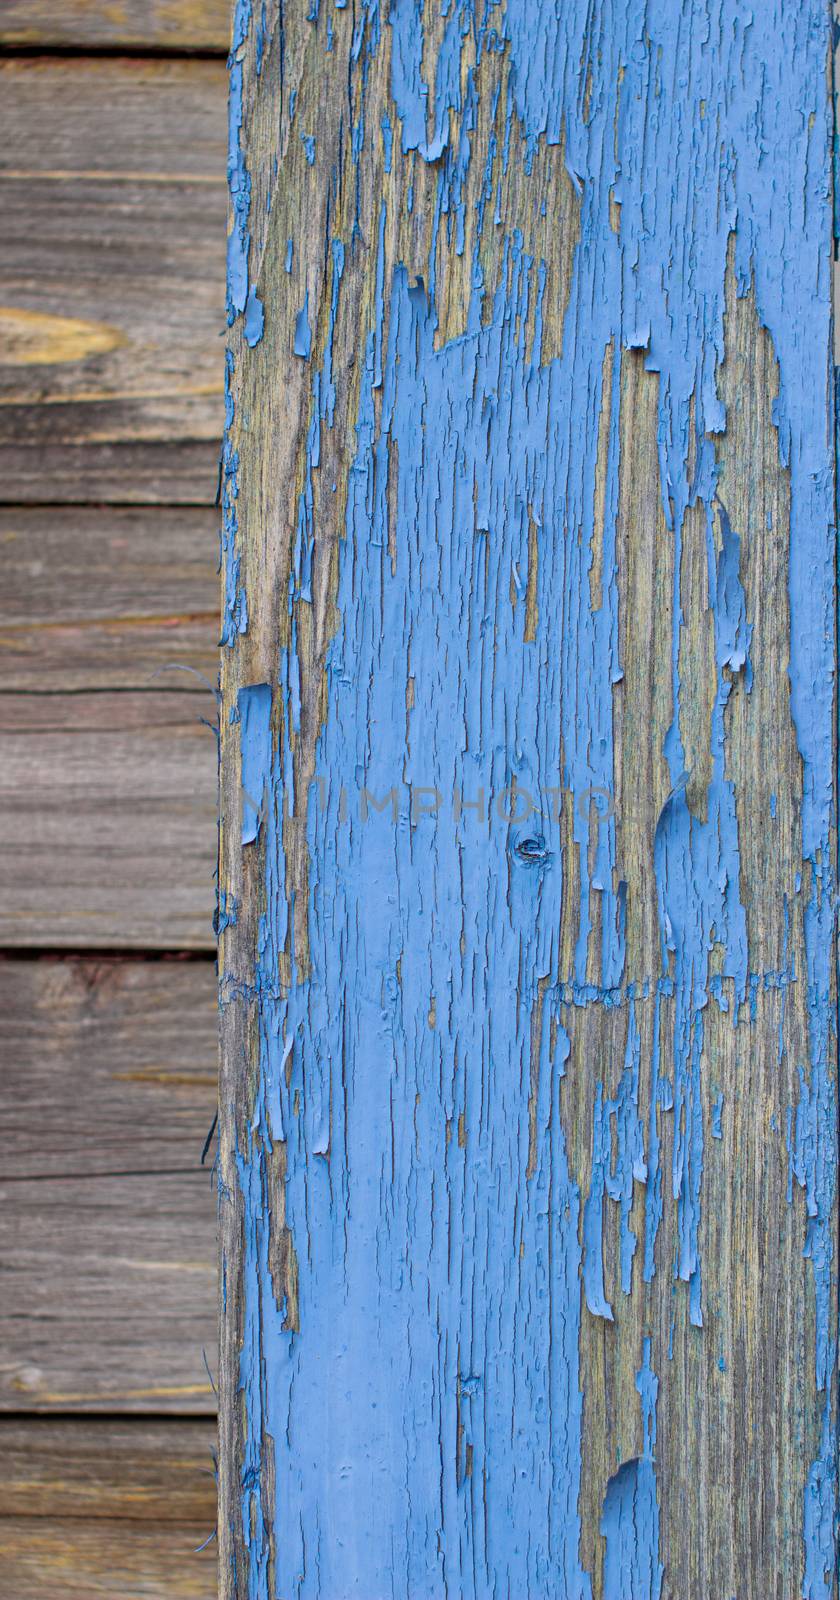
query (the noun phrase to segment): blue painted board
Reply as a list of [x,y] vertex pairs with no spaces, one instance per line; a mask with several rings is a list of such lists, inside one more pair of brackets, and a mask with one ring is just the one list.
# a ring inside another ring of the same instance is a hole
[[227,425],[222,455],[221,1172],[223,1370],[220,1551],[223,1594],[257,1600],[480,1600],[511,1596],[652,1600],[835,1596],[836,1443],[835,489],[830,277],[833,242],[828,9],[814,0],[755,9],[733,0],[545,5],[292,4],[278,17],[238,0],[230,67]]

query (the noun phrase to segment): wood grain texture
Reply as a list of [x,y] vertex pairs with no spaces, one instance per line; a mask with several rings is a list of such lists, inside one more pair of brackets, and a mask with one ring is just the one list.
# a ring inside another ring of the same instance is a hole
[[224,256],[223,177],[225,158],[224,68],[213,62],[33,59],[10,59],[0,64],[0,124],[3,153],[0,188],[5,224],[0,280],[0,469],[6,502],[119,501],[212,504],[216,492],[218,441],[222,423],[221,282]]
[[222,0],[65,0],[59,8],[46,0],[5,0],[0,18],[0,46],[32,49],[71,48],[84,50],[115,49],[138,51],[184,52],[211,51],[226,55],[230,38],[230,9]]
[[0,1096],[0,1126],[6,1179],[89,1178],[111,1174],[195,1173],[216,1106],[217,1013],[213,961],[137,960],[107,957],[45,958],[0,960],[0,1038],[4,1067]]
[[12,694],[0,696],[1,801],[0,858],[6,890],[0,922],[0,943],[9,946],[69,946],[74,948],[213,949],[213,929],[217,750],[211,694],[160,689],[134,692]]
[[214,1593],[215,1425],[210,1419],[155,1421],[100,1418],[25,1418],[0,1418],[0,1594],[7,1600],[68,1594],[86,1600],[93,1595],[147,1596],[161,1600],[175,1594],[189,1600],[210,1600]]
[[235,20],[228,436],[224,456],[221,888],[237,917],[222,933],[220,1583],[223,1596],[526,1594],[581,1600],[835,1600],[837,1459],[836,633],[834,399],[830,376],[831,142],[826,8],[769,6],[758,43],[734,5],[685,2],[654,18],[640,6],[529,7],[521,0],[500,18],[395,5],[386,19],[288,7],[267,38],[242,5]]
[[61,1595],[63,1600],[130,1600],[215,1600],[215,1550],[213,1544],[200,1550],[208,1537],[207,1522],[165,1523],[156,1527],[131,1521],[74,1519],[43,1521],[11,1517],[0,1521],[0,1597],[4,1600],[44,1600],[45,1595]]
[[0,1317],[0,1409],[4,1411],[167,1411],[212,1414],[216,1406],[203,1355],[213,1349],[216,1288],[214,1259],[215,1187],[209,1172],[196,1170],[48,1177],[3,1181],[0,1229],[0,1263],[5,1289]]
[[212,1528],[215,1512],[214,1464],[216,1432],[213,1420],[188,1419],[4,1417],[0,1419],[0,1518],[42,1519],[77,1518],[99,1521],[150,1522],[157,1527],[172,1523],[194,1523]]
[[[5,1151],[0,1218],[0,1272],[5,1287],[0,1314],[0,1410],[10,1411],[214,1412],[215,1402],[202,1351],[213,1364],[215,1187],[209,1163],[202,1169],[201,1156],[215,1110],[216,1021],[212,962],[41,959],[0,961],[0,1048],[5,1065],[0,1096],[0,1125]],[[69,1504],[54,1514],[71,1515]]]
[[[192,674],[199,673],[213,686],[217,675],[218,606],[218,515],[210,509],[129,509],[94,507],[0,509],[0,549],[4,579],[0,599],[0,681],[3,691],[135,690],[159,687],[200,688]],[[212,717],[212,699],[207,699],[207,713]]]
[[[6,1600],[57,1595],[142,1595],[164,1600],[171,1595],[208,1600],[214,1595],[215,1427],[210,1419],[155,1421],[96,1418],[27,1418],[0,1418],[0,1594]],[[198,1546],[211,1542],[199,1555]]]

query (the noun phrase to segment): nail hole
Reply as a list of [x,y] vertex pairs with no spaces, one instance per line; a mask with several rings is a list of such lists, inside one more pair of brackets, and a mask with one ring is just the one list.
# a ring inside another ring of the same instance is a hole
[[519,841],[515,847],[515,853],[522,862],[527,865],[535,865],[544,863],[550,858],[543,835],[527,837]]

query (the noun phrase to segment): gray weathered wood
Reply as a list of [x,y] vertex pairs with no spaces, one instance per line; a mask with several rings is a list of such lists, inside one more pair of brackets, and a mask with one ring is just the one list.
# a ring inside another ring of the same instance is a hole
[[179,669],[201,673],[213,685],[217,672],[218,606],[218,514],[209,508],[17,507],[0,509],[0,545],[3,579],[0,589],[0,689],[9,690],[199,688],[198,682]]
[[217,747],[212,726],[216,710],[209,692],[157,689],[144,692],[0,696],[0,864],[5,890],[0,918],[0,944],[8,946],[56,946],[212,949]]
[[0,961],[0,1135],[5,1153],[0,1206],[0,1410],[213,1412],[216,1404],[201,1352],[214,1364],[215,1180],[199,1159],[215,1110],[215,1012],[212,962],[57,960]]
[[195,1172],[215,1109],[217,1017],[213,962],[170,959],[146,961],[104,957],[44,958],[0,960],[0,1049],[4,1067],[0,1083],[0,1141],[4,1150],[3,1179],[79,1178],[121,1173]]
[[0,64],[0,201],[5,219],[0,284],[0,466],[5,501],[155,501],[212,503],[216,491],[223,380],[222,350],[224,250],[225,74],[222,62],[10,59]]
[[[221,63],[25,60],[0,67],[4,233],[0,264],[0,461],[5,502],[159,501],[204,509],[15,507],[0,514],[0,716],[6,832],[2,840],[5,944],[212,946],[215,741],[196,719],[215,716],[214,698],[177,667],[215,678],[218,442],[222,416],[220,342],[224,247],[225,76]],[[0,1126],[5,1150],[0,1207],[0,1533],[0,1595],[9,1600],[120,1595],[207,1600],[215,1593],[213,1535],[215,1402],[202,1351],[214,1367],[215,1179],[199,1162],[216,1104],[215,991],[212,962],[37,959],[0,961]],[[228,7],[179,1],[51,7],[9,1],[0,17],[0,45],[227,51]],[[147,1421],[147,1412],[189,1413],[189,1420]],[[79,1413],[125,1412],[125,1421]]]
[[0,45],[24,48],[70,47],[88,49],[119,48],[176,52],[213,51],[226,55],[230,37],[230,9],[225,0],[121,0],[116,5],[110,0],[63,0],[59,6],[49,0],[5,0],[0,18]]
[[0,1274],[4,1283],[0,1316],[0,1410],[214,1412],[215,1403],[202,1352],[212,1359],[216,1276],[214,1259],[215,1185],[209,1172],[184,1171],[10,1180],[0,1185]]

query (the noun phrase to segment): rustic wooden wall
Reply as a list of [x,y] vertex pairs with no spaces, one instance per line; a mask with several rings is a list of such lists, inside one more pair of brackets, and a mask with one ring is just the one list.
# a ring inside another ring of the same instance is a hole
[[10,0],[0,15],[0,202],[4,219],[0,258],[0,857],[4,889],[0,933],[0,1133],[4,1152],[0,1225],[0,1594],[4,1600],[133,1596],[206,1600],[215,1593],[215,1549],[195,1554],[215,1528],[215,1399],[204,1357],[215,1372],[215,1146],[200,1161],[216,1105],[216,1010],[213,930],[216,789],[217,473],[222,424],[227,5],[175,0],[50,5]]

